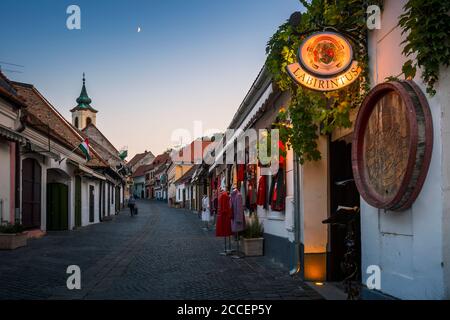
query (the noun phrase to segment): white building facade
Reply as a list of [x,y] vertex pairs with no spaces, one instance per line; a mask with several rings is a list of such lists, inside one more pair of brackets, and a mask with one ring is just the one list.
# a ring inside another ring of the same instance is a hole
[[[371,207],[362,199],[361,211],[362,225],[362,268],[364,272],[371,265],[379,266],[381,270],[381,292],[402,299],[450,299],[450,133],[450,71],[441,66],[440,78],[436,88],[437,94],[433,97],[427,96],[433,120],[434,134],[434,144],[430,168],[423,188],[417,199],[411,208],[402,212],[390,212]],[[399,45],[404,39],[398,24],[398,18],[402,13],[406,0],[389,0],[385,2],[382,16],[382,30],[371,31],[369,37],[370,68],[373,86],[384,82],[386,77],[402,73],[402,65],[407,59],[401,52]],[[425,93],[426,86],[421,79],[421,73],[419,72],[414,80]],[[363,284],[370,275],[363,273]]]

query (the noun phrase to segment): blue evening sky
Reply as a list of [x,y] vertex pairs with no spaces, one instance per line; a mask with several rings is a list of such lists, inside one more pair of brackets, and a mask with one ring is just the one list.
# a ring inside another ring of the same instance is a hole
[[[172,131],[179,128],[193,129],[193,121],[201,120],[205,129],[225,129],[265,61],[265,45],[278,26],[288,19],[292,12],[302,10],[299,0],[109,0],[0,0],[0,32],[1,36],[0,61],[23,65],[24,69],[3,64],[2,69],[19,70],[23,73],[4,72],[10,79],[34,84],[64,116],[71,120],[69,110],[76,105],[75,100],[80,93],[82,72],[86,72],[88,93],[93,100],[92,106],[98,110],[97,125],[117,147],[128,146],[131,156],[146,149],[158,154],[173,144],[170,139]],[[66,27],[66,8],[73,3],[81,7],[82,30],[69,31]]]

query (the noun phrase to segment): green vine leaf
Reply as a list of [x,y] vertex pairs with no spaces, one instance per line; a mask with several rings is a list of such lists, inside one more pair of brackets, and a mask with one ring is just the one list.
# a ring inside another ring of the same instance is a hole
[[[350,118],[351,110],[359,107],[370,88],[368,72],[368,57],[366,40],[367,36],[366,19],[366,6],[364,0],[338,0],[334,1],[320,0],[305,1],[299,0],[307,10],[301,14],[301,19],[296,19],[297,23],[293,26],[288,22],[280,26],[276,33],[272,36],[267,45],[266,51],[268,55],[266,63],[266,67],[271,74],[275,83],[281,90],[291,92],[291,103],[279,116],[280,121],[275,126],[280,129],[280,137],[283,142],[294,149],[301,163],[308,161],[316,161],[322,158],[316,142],[320,135],[331,134],[336,128],[348,128],[352,126]],[[355,49],[355,56],[363,70],[359,80],[341,90],[327,93],[317,92],[298,86],[287,73],[286,67],[296,61],[296,53],[302,41],[311,34],[319,30],[323,30],[324,26],[332,27],[349,33],[353,39],[360,39],[352,44]],[[375,1],[381,5],[381,1]]]
[[404,65],[402,69],[406,78],[414,78],[418,67],[423,70],[422,79],[427,85],[427,93],[433,96],[436,94],[435,85],[439,79],[440,66],[450,66],[450,43],[448,35],[450,28],[450,1],[434,0],[409,0],[404,7],[405,13],[400,16],[399,25],[402,29],[402,33],[407,35],[406,40],[402,42],[405,44],[403,54],[408,57],[415,56],[415,62],[408,60]]

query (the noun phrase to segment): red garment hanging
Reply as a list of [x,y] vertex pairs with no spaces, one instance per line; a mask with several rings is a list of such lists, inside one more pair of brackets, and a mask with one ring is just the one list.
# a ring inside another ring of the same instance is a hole
[[257,207],[257,193],[256,188],[251,181],[250,183],[249,181],[248,188],[248,195],[247,193],[248,200],[248,209],[253,210],[255,210]]
[[245,164],[238,164],[237,169],[237,178],[238,182],[243,182],[245,178]]
[[231,204],[230,197],[227,192],[222,192],[219,197],[218,202],[218,211],[216,227],[216,237],[227,237],[232,235],[231,223],[232,215]]
[[257,198],[257,205],[260,206],[265,206],[266,204],[266,189],[267,185],[266,176],[261,176],[259,180]]
[[286,192],[285,177],[284,168],[280,167],[278,172],[273,178],[270,195],[271,193],[270,200],[271,208],[273,211],[277,211],[281,212],[285,210],[285,196]]

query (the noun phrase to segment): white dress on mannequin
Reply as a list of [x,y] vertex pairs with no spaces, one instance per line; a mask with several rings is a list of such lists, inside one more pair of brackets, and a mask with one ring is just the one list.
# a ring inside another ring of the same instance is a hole
[[210,204],[209,197],[205,196],[202,200],[202,221],[207,222],[211,221],[210,220]]

